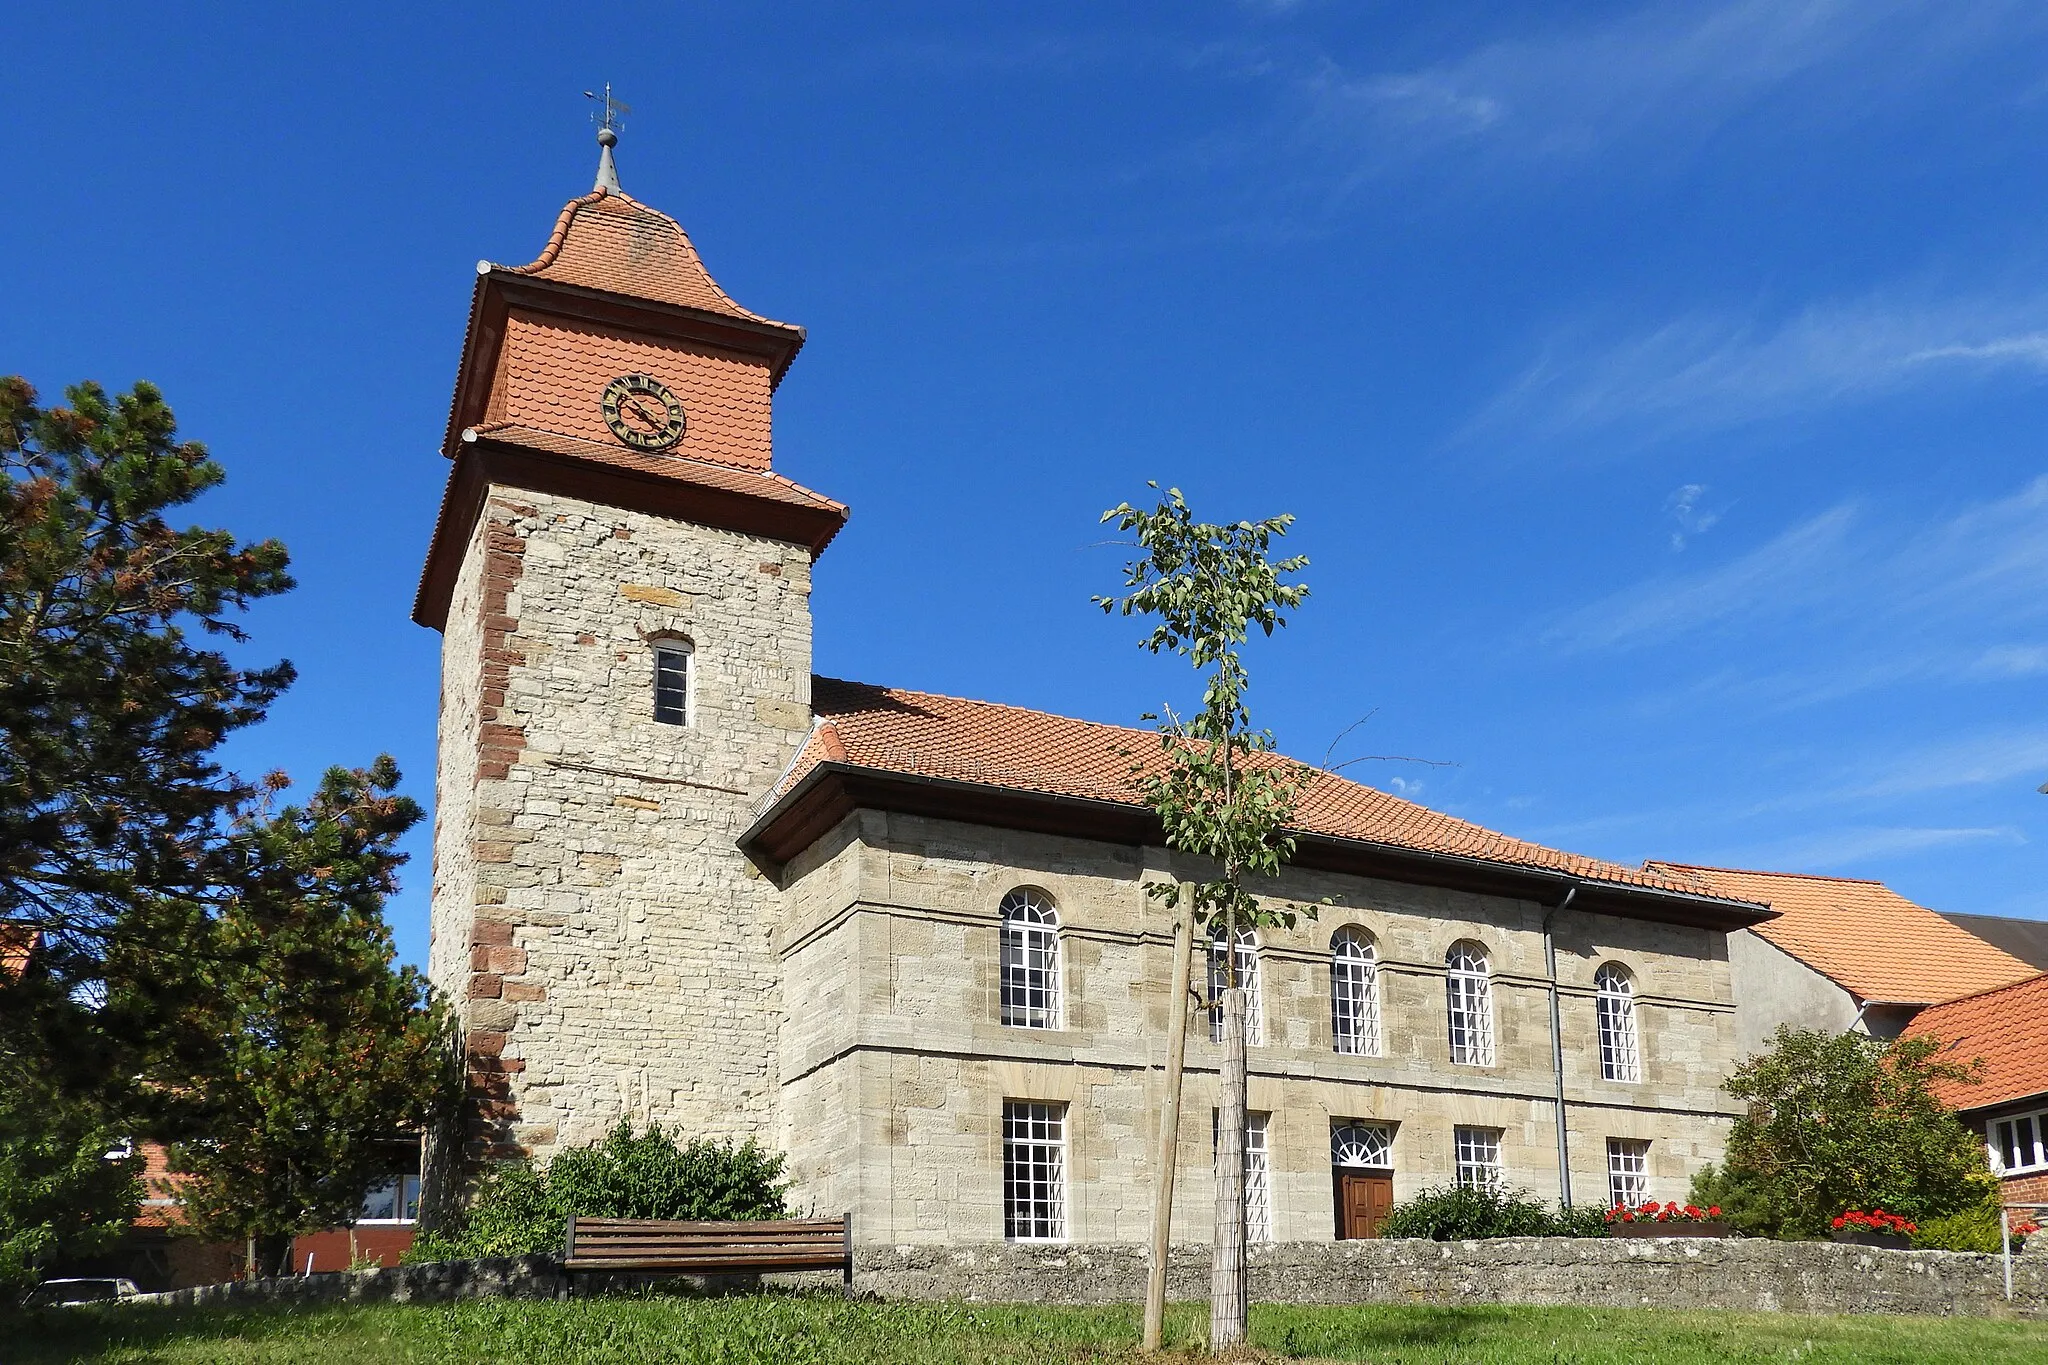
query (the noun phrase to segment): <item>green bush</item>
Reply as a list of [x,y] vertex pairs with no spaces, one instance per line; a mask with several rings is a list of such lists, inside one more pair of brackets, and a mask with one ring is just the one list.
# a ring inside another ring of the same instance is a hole
[[568,1216],[700,1220],[756,1220],[784,1216],[783,1156],[761,1149],[751,1138],[743,1143],[694,1139],[684,1146],[658,1124],[636,1135],[629,1123],[623,1122],[598,1144],[560,1151],[544,1170],[518,1163],[501,1163],[484,1174],[458,1226],[420,1232],[406,1258],[410,1262],[451,1259],[561,1253]]
[[[1996,1186],[1990,1185],[1978,1203],[1960,1212],[1931,1219],[1921,1224],[1911,1238],[1916,1249],[1987,1253],[1994,1254],[1999,1252],[2002,1201]],[[2013,1237],[2011,1250],[2018,1252],[2026,1239],[2022,1237]],[[2030,1216],[2016,1211],[2010,1220],[2015,1226]]]
[[1441,1241],[1540,1236],[1604,1236],[1606,1232],[1603,1209],[1584,1207],[1554,1210],[1526,1190],[1444,1186],[1425,1189],[1392,1210],[1379,1226],[1379,1235],[1388,1238],[1418,1238]]
[[1787,1239],[1826,1238],[1833,1218],[1845,1210],[1882,1208],[1924,1225],[1969,1211],[1981,1201],[1990,1181],[1982,1138],[1968,1130],[1934,1094],[1937,1083],[1974,1082],[1975,1069],[1945,1059],[1939,1041],[1920,1036],[1889,1041],[1780,1027],[1766,1051],[1746,1059],[1723,1087],[1748,1108],[1732,1127],[1722,1163],[1701,1170],[1692,1187],[1692,1203],[1721,1205],[1727,1220],[1742,1233]]

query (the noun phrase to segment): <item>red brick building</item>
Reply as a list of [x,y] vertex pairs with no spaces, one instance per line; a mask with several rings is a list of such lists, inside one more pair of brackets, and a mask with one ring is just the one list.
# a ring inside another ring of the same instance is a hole
[[1938,1091],[1972,1129],[1984,1135],[1993,1171],[1999,1175],[2007,1203],[2048,1203],[2048,972],[1940,1004],[1922,1011],[1907,1028],[1906,1035],[1939,1038],[1945,1045],[1944,1056],[1960,1061],[1982,1060],[1983,1072],[1979,1085],[1951,1084]]

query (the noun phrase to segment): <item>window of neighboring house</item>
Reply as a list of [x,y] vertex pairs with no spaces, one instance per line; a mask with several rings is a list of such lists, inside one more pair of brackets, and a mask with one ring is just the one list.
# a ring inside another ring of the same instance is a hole
[[1057,914],[1049,898],[1036,890],[1019,888],[1007,894],[1001,904],[1000,968],[1001,988],[1001,1022],[1006,1026],[1049,1029],[1061,1028],[1060,949]]
[[1596,973],[1596,999],[1602,1075],[1605,1079],[1633,1083],[1641,1080],[1640,1053],[1632,976],[1618,963],[1606,963]]
[[[1262,1045],[1263,1039],[1261,990],[1256,936],[1250,928],[1238,930],[1235,959],[1238,984],[1245,992],[1245,1041],[1248,1046]],[[1209,960],[1209,991],[1212,999],[1218,999],[1228,983],[1229,957],[1222,934],[1211,940]],[[1222,1042],[1223,1018],[1220,1004],[1210,1008],[1211,1042]]]
[[[1269,1113],[1252,1112],[1247,1114],[1244,1155],[1245,1159],[1244,1181],[1247,1241],[1252,1242],[1270,1242],[1274,1239],[1271,1188],[1271,1165],[1269,1139]],[[1212,1170],[1216,1170],[1216,1158],[1220,1151],[1220,1111],[1212,1109]]]
[[1503,1189],[1505,1184],[1501,1160],[1502,1130],[1461,1126],[1454,1128],[1455,1182],[1461,1188]]
[[2048,1112],[2035,1112],[1992,1121],[1988,1128],[1988,1150],[1993,1171],[2000,1175],[2011,1175],[2048,1169]]
[[1451,1061],[1456,1064],[1492,1067],[1495,1063],[1495,1044],[1488,960],[1483,950],[1475,944],[1463,942],[1454,945],[1446,956],[1446,973]]
[[688,643],[670,640],[657,643],[654,647],[654,717],[658,722],[686,726],[690,724],[689,694],[691,649]]
[[1637,1207],[1648,1199],[1647,1170],[1650,1145],[1649,1141],[1609,1137],[1607,1141],[1609,1196],[1610,1207],[1619,1206]]
[[1372,942],[1361,932],[1345,928],[1333,938],[1331,968],[1331,1005],[1334,1050],[1340,1054],[1375,1056],[1382,1054],[1381,1020],[1377,990],[1376,955]]
[[1066,1105],[1055,1103],[1006,1101],[1004,1107],[1003,1155],[1004,1169],[1005,1236],[1014,1241],[1064,1241],[1066,1236],[1064,1166]]
[[420,1201],[420,1176],[407,1174],[393,1176],[369,1188],[364,1197],[358,1223],[412,1223],[417,1221]]

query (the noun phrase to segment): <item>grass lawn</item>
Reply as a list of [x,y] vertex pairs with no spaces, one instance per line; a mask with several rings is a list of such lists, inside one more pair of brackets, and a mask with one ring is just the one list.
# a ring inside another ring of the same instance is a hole
[[[1121,1362],[1137,1360],[1138,1314],[1130,1308],[888,1304],[793,1294],[709,1299],[480,1300],[441,1306],[374,1305],[309,1308],[74,1309],[0,1320],[0,1365],[41,1365],[42,1361],[305,1362],[315,1365],[393,1361],[516,1363],[701,1361],[729,1365],[931,1365],[941,1362]],[[2048,1362],[2048,1324],[1956,1319],[1853,1317],[1820,1318],[1707,1312],[1509,1307],[1259,1307],[1252,1312],[1253,1359],[1557,1365],[1564,1362],[1895,1362],[1925,1365]],[[1207,1313],[1184,1304],[1169,1319],[1168,1337],[1191,1359]]]

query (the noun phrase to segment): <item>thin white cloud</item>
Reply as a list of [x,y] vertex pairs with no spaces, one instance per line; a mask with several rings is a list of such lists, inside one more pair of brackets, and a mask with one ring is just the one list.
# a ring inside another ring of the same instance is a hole
[[1827,591],[1826,568],[1847,553],[1858,509],[1846,503],[1788,530],[1771,541],[1715,569],[1691,575],[1666,577],[1625,591],[1567,615],[1544,633],[1545,642],[1569,651],[1621,648],[1660,642],[1737,617],[1752,618],[1762,612],[1780,613]]
[[2038,8],[2002,0],[1738,0],[1718,5],[1651,4],[1601,24],[1545,31],[1492,43],[1439,62],[1403,71],[1353,72],[1328,61],[1305,84],[1311,99],[1310,131],[1391,162],[1460,146],[1554,163],[1628,139],[1653,144],[1668,155],[1676,138],[1701,138],[1798,80],[1826,79],[1825,89],[1802,109],[1802,123],[1854,117],[1872,107],[1896,108],[1905,91],[1948,75],[1958,60],[1992,42],[2008,44],[2044,19]]
[[1764,844],[1741,846],[1708,856],[1708,860],[1719,865],[1816,872],[1862,866],[1876,860],[1960,845],[1991,843],[2025,844],[2025,836],[2012,826],[1967,827],[1863,826],[1825,830]]
[[1690,574],[1666,574],[1564,614],[1540,633],[1546,643],[1564,652],[1626,649],[1664,643],[1738,623],[1753,639],[1761,626],[1791,625],[1800,641],[1829,640],[1825,675],[1807,670],[1779,679],[1721,669],[1692,687],[1773,687],[1792,693],[1819,687],[1821,697],[1914,677],[1975,678],[2022,676],[2041,665],[2040,628],[2048,609],[2048,475],[2007,497],[1972,506],[1912,533],[1886,524],[1847,502],[1791,527],[1770,541],[1717,567]]
[[1673,552],[1682,552],[1692,538],[1704,534],[1720,522],[1722,512],[1702,506],[1707,487],[1701,484],[1686,484],[1673,491],[1666,499],[1664,511],[1675,525],[1668,539]]
[[1716,430],[1847,402],[1865,401],[1915,386],[1976,380],[1999,373],[2048,375],[2048,294],[1989,290],[1980,295],[1933,299],[1892,294],[1814,306],[1775,322],[1736,314],[1700,314],[1666,322],[1636,335],[1605,341],[1559,334],[1543,344],[1536,358],[1466,425],[1463,438],[1512,434],[1552,438],[1606,430],[1648,439]]

